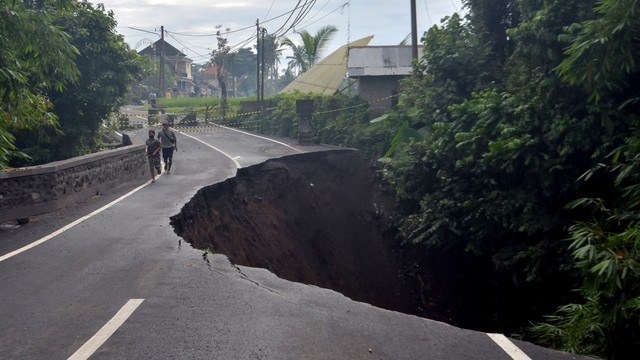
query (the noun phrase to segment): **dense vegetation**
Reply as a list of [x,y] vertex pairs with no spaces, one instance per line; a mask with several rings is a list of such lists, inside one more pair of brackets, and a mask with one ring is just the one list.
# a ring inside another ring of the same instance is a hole
[[[18,129],[34,129],[40,126],[56,126],[57,118],[48,111],[52,105],[46,94],[48,90],[59,89],[78,78],[78,71],[74,64],[67,60],[75,58],[77,51],[70,43],[68,36],[57,28],[43,25],[50,24],[54,21],[54,11],[60,13],[69,12],[73,1],[58,1],[53,4],[47,5],[37,2],[17,2],[9,0],[1,0],[0,8],[0,71],[0,169],[4,167],[11,157],[24,157],[25,155],[17,150],[13,133]],[[44,7],[51,8],[51,12],[41,11]]]
[[111,12],[106,12],[102,4],[95,6],[88,2],[68,1],[17,1],[3,0],[0,4],[0,40],[3,50],[1,60],[0,82],[2,86],[2,104],[0,124],[0,169],[8,164],[14,167],[59,160],[95,151],[100,148],[99,130],[105,119],[122,105],[129,85],[136,79],[143,76],[143,62],[115,31],[116,23]]
[[[352,99],[317,97],[314,125],[320,140],[359,148],[383,159],[385,174],[407,214],[400,224],[404,245],[428,254],[428,258],[444,258],[460,266],[458,287],[475,287],[487,301],[479,309],[492,315],[477,322],[475,327],[515,334],[563,350],[596,355],[612,359],[629,358],[640,351],[640,270],[638,138],[640,27],[639,0],[525,0],[467,0],[469,14],[466,20],[455,14],[423,35],[424,52],[411,77],[405,80],[398,109],[370,123]],[[292,135],[296,126],[292,102],[304,94],[280,95],[277,109],[264,119],[264,130],[279,135]]]

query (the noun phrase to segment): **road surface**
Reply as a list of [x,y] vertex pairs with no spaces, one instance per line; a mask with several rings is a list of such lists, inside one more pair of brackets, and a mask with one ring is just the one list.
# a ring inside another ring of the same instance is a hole
[[[37,217],[36,221],[17,229],[0,229],[0,359],[383,359],[580,359],[584,357],[557,352],[507,338],[499,334],[488,334],[456,328],[443,323],[381,309],[351,300],[334,291],[283,280],[263,269],[234,266],[222,254],[207,254],[192,248],[174,233],[168,221],[202,187],[232,177],[238,169],[279,156],[324,149],[280,142],[225,128],[210,128],[206,131],[179,133],[172,174],[164,174],[153,184],[148,182],[136,188],[124,186],[71,209]],[[144,135],[144,129],[137,132],[139,142]]]

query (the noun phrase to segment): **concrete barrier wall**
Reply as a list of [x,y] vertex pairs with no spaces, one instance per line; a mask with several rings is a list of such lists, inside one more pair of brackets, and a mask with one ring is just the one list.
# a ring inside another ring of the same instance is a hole
[[12,220],[53,211],[85,201],[99,193],[103,193],[114,187],[127,182],[137,182],[141,184],[148,179],[148,163],[144,153],[145,145],[131,145],[114,149],[39,166],[0,172],[0,223]]

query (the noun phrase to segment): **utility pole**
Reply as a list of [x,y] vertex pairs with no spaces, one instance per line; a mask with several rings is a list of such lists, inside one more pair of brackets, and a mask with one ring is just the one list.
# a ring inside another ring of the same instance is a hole
[[264,101],[264,97],[265,77],[266,70],[265,67],[265,38],[267,31],[265,28],[262,28],[262,38],[261,65],[261,100]]
[[417,34],[417,27],[416,4],[416,0],[410,0],[411,2],[411,22],[412,44],[412,57],[415,61],[416,60],[418,59],[418,55]]
[[161,26],[161,34],[160,55],[161,59],[160,64],[160,80],[161,78],[160,84],[161,88],[159,89],[160,93],[160,96],[164,98],[165,96],[165,91],[166,87],[165,82],[165,76],[164,69],[165,63],[164,32],[164,28],[165,27]]
[[258,103],[260,104],[260,72],[261,74],[260,57],[261,53],[260,48],[260,32],[259,19],[257,19],[256,22],[257,35],[256,52],[256,94]]

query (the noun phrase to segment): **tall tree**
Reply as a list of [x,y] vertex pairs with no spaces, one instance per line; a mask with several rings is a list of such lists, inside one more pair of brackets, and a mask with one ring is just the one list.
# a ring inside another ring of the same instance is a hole
[[230,29],[226,29],[227,34],[223,34],[220,30],[223,25],[218,25],[216,34],[217,42],[217,48],[211,51],[211,62],[217,66],[216,76],[221,89],[221,105],[224,119],[226,117],[227,103],[227,85],[226,80],[228,71],[227,70],[227,64],[230,60],[230,47],[227,45],[228,43],[227,35]]
[[100,146],[98,131],[105,120],[124,103],[129,85],[139,78],[142,73],[142,60],[125,42],[123,36],[115,32],[116,23],[112,11],[106,12],[102,3],[95,6],[88,2],[78,2],[73,12],[60,14],[53,23],[69,34],[71,43],[78,49],[79,53],[75,60],[76,65],[80,72],[77,83],[69,84],[66,88],[48,92],[54,106],[53,110],[59,118],[62,134],[51,134],[47,141],[36,141],[31,132],[21,132],[17,134],[18,143],[41,162],[60,160],[98,150]]
[[321,28],[313,35],[305,30],[296,33],[300,36],[301,43],[299,45],[294,41],[288,37],[282,40],[282,46],[287,46],[293,53],[293,55],[286,58],[290,59],[289,65],[293,68],[297,69],[298,74],[304,73],[318,61],[321,59],[322,53],[338,30],[336,26],[328,25]]
[[[509,39],[505,72],[497,73],[495,82],[489,81],[484,65],[495,59],[495,51],[474,26],[452,15],[444,29],[430,29],[426,36],[424,62],[403,88],[412,124],[423,136],[397,149],[386,170],[387,178],[395,185],[399,197],[411,213],[400,226],[409,243],[420,244],[428,254],[450,254],[453,261],[463,261],[467,270],[478,273],[488,271],[483,288],[496,295],[486,304],[464,304],[479,307],[471,314],[493,314],[478,321],[475,326],[499,326],[505,331],[517,331],[533,317],[541,317],[571,296],[572,272],[566,266],[570,255],[562,241],[574,216],[563,207],[578,195],[590,190],[575,181],[594,162],[596,151],[617,140],[599,122],[599,117],[589,113],[584,91],[561,82],[555,70],[563,58],[566,45],[562,38],[566,27],[588,18],[592,4],[581,0],[559,1],[518,1],[521,17],[516,28],[505,31]],[[533,310],[522,319],[519,309],[510,308],[507,304],[527,304]],[[542,289],[552,290],[554,297],[542,296]],[[467,276],[461,266],[459,278]]]
[[237,86],[239,90],[247,96],[253,90],[252,86],[255,87],[256,65],[256,54],[249,48],[239,48],[233,55],[233,66],[231,70],[232,75],[236,78],[238,83]]
[[603,0],[594,9],[595,18],[570,27],[567,37],[573,39],[567,50],[568,57],[558,67],[563,78],[568,83],[582,86],[591,96],[589,106],[614,133],[624,136],[624,144],[611,153],[611,158],[601,162],[581,178],[587,184],[597,183],[599,178],[609,178],[613,175],[612,187],[571,203],[573,209],[587,208],[589,215],[570,228],[574,264],[584,278],[579,290],[583,300],[561,306],[546,322],[537,325],[534,330],[543,344],[564,350],[591,354],[610,359],[632,359],[640,350],[640,244],[640,133],[637,129],[640,122],[640,65],[636,62],[640,55],[640,0]]
[[65,86],[75,81],[78,75],[78,71],[73,60],[78,53],[77,49],[71,44],[69,36],[52,24],[57,15],[73,9],[75,1],[42,1],[38,2],[24,1],[0,0],[0,89],[0,169],[6,166],[11,158],[24,157],[24,153],[19,152],[15,145],[14,133],[20,129],[34,131],[45,126],[57,127],[57,118],[50,110],[52,106],[47,93],[54,89],[60,90]]
[[576,35],[567,51],[568,57],[559,67],[562,78],[569,83],[580,85],[592,93],[593,98],[597,103],[602,100],[603,95],[613,95],[626,94],[623,104],[627,105],[640,102],[640,95],[637,90],[638,81],[640,51],[638,45],[640,34],[639,20],[640,10],[640,2],[636,0],[624,0],[618,1],[602,0],[594,10],[598,17],[592,20],[577,24],[571,29]]
[[267,34],[264,39],[263,46],[265,66],[266,68],[266,80],[268,80],[267,87],[267,94],[275,92],[275,88],[274,85],[279,76],[279,65],[283,50],[280,45],[276,36],[271,34]]
[[464,5],[472,10],[468,15],[469,20],[479,41],[485,44],[490,54],[491,61],[484,64],[485,72],[485,76],[495,81],[499,81],[503,78],[504,66],[505,63],[513,51],[513,43],[507,34],[508,29],[518,28],[520,17],[520,8],[518,5],[519,0],[463,0]]

